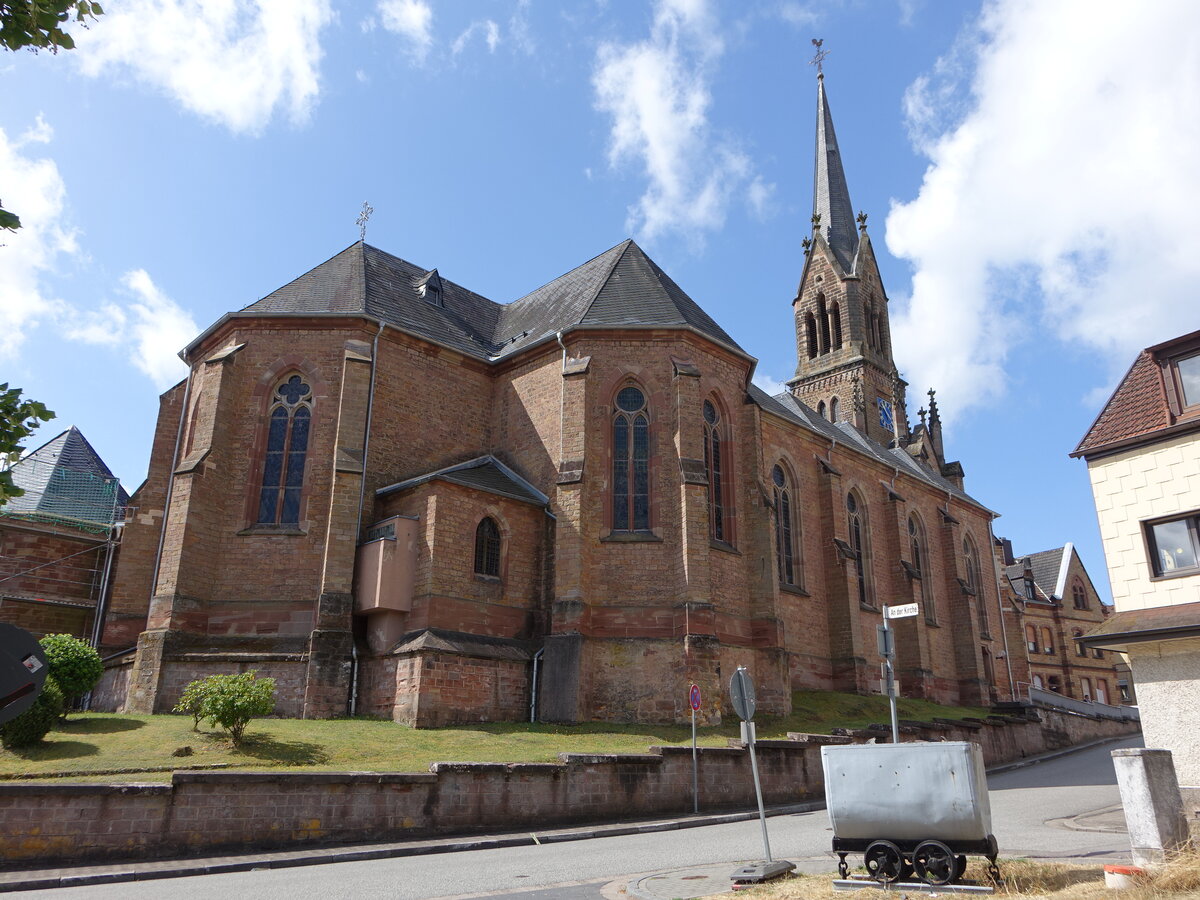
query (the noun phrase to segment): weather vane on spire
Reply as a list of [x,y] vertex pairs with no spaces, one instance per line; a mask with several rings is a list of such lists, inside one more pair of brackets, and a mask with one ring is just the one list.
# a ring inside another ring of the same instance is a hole
[[365,241],[365,237],[367,228],[367,224],[374,210],[372,206],[370,206],[368,202],[364,201],[362,208],[356,220],[356,224],[360,227],[360,241]]
[[822,49],[823,39],[818,39],[814,38],[811,42],[816,49],[816,52],[809,64],[817,67],[819,77],[823,76],[822,65],[823,60],[829,55],[830,51],[826,51]]

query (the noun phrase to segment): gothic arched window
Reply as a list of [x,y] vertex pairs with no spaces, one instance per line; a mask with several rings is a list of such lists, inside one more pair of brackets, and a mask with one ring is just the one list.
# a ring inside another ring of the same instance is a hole
[[831,321],[832,345],[833,349],[840,349],[842,345],[842,327],[840,306],[836,301],[832,307],[830,315]]
[[823,400],[818,403],[817,409],[818,415],[822,418],[826,417],[827,408],[825,403]]
[[298,525],[306,459],[312,415],[312,389],[299,374],[293,374],[276,386],[268,413],[268,432],[256,524],[277,525]]
[[829,408],[830,414],[830,421],[836,424],[839,420],[840,405],[838,397],[833,397],[830,402]]
[[966,585],[974,595],[977,608],[981,634],[989,634],[990,630],[988,621],[987,606],[985,602],[979,567],[978,554],[973,540],[968,534],[963,540],[962,544]]
[[779,583],[799,587],[803,587],[803,562],[799,539],[800,535],[794,519],[794,509],[791,482],[782,466],[777,464],[772,471],[772,478],[776,520],[775,525]]
[[613,469],[613,531],[646,531],[650,530],[649,495],[649,415],[645,394],[639,386],[628,384],[619,390],[616,397],[612,423]]
[[848,519],[849,545],[854,552],[854,570],[859,602],[870,606],[871,597],[869,573],[869,559],[870,549],[865,506],[853,491],[847,495],[846,503]]
[[818,336],[815,318],[811,312],[805,316],[805,327],[807,350],[808,358],[813,359],[818,355]]
[[732,482],[726,430],[719,407],[711,400],[705,400],[703,405],[704,435],[704,459],[708,482],[708,491],[710,534],[714,540],[732,543],[730,488]]
[[819,352],[823,354],[828,352],[830,348],[830,326],[827,305],[824,295],[819,295],[817,305],[817,317],[820,329],[819,334]]
[[1088,609],[1088,605],[1085,588],[1080,580],[1076,579],[1072,587],[1073,602],[1076,609],[1084,610]]
[[936,609],[933,602],[933,595],[930,584],[932,574],[929,569],[927,546],[924,530],[916,515],[910,515],[908,522],[908,529],[910,545],[911,564],[920,583],[920,591],[921,601],[926,620],[931,622],[936,621]]
[[492,517],[485,517],[479,523],[476,530],[475,541],[474,568],[475,573],[486,576],[499,577],[500,571],[500,561],[501,539],[499,527]]

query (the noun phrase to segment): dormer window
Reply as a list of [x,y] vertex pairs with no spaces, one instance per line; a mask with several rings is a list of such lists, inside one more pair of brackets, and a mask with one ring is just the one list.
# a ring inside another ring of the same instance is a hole
[[1178,382],[1183,409],[1200,408],[1200,353],[1195,353],[1189,356],[1174,361],[1174,367]]
[[415,286],[419,295],[428,302],[435,306],[444,307],[442,283],[438,271],[434,269],[427,273],[415,282]]

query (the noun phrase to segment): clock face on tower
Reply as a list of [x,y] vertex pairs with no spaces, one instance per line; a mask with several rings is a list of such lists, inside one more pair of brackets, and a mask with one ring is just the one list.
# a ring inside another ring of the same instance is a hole
[[877,402],[879,410],[879,421],[881,426],[889,431],[894,429],[894,421],[892,403],[880,397]]

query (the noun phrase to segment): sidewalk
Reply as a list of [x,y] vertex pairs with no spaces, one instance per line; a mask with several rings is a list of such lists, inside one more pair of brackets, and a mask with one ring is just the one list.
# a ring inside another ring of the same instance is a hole
[[[547,831],[452,837],[377,844],[311,848],[283,851],[26,870],[0,871],[0,892],[124,882],[342,862],[348,862],[591,839],[601,837],[675,830],[757,819],[757,810],[751,810],[555,829]],[[641,875],[628,881],[629,894],[649,900],[697,897],[729,889],[729,877],[736,863]],[[1119,806],[1082,815],[1062,824],[1075,830],[1124,831],[1123,814]],[[1057,751],[988,769],[990,775],[1025,767],[1120,738],[1116,738]],[[786,815],[824,809],[824,800],[767,808],[767,816]],[[799,871],[835,871],[835,859],[825,857],[797,862]],[[718,884],[711,889],[700,886]]]

